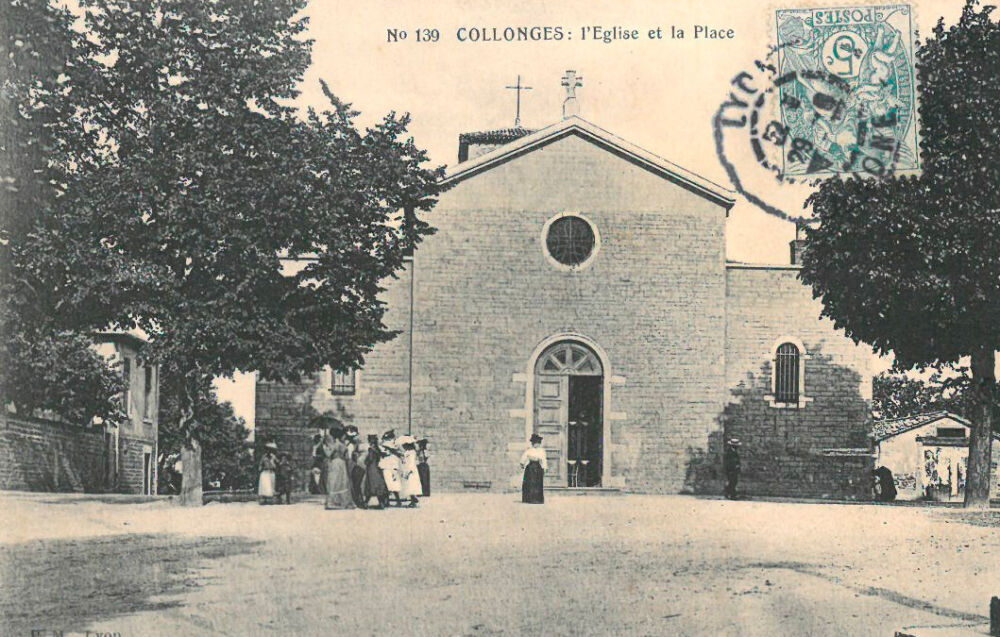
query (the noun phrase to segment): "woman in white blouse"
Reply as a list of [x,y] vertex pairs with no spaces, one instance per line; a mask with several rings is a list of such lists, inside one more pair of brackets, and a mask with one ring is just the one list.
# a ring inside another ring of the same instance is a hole
[[546,452],[541,446],[542,437],[536,433],[530,437],[531,446],[522,454],[520,465],[523,471],[522,496],[522,503],[544,503],[544,494],[543,487],[545,470],[547,469]]

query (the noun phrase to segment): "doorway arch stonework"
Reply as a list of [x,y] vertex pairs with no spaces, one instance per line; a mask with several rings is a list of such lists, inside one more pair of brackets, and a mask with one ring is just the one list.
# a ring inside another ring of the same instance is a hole
[[[593,352],[598,359],[602,373],[601,416],[603,444],[602,451],[601,484],[605,486],[616,485],[618,481],[612,477],[612,453],[614,446],[611,441],[611,420],[621,420],[621,414],[612,412],[612,386],[614,381],[620,383],[625,380],[614,375],[610,360],[606,352],[594,339],[576,332],[563,332],[551,335],[538,343],[528,358],[523,372],[514,374],[513,381],[524,383],[525,400],[522,408],[510,409],[510,416],[524,419],[523,437],[517,441],[511,441],[508,446],[509,451],[518,458],[527,445],[527,441],[535,429],[535,373],[540,359],[552,346],[562,343],[579,344]],[[518,470],[511,480],[511,486],[519,486],[521,477]]]

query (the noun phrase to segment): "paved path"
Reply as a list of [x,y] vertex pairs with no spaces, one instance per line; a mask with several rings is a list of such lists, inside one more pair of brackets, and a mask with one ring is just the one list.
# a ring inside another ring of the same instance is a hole
[[710,500],[676,496],[551,497],[545,506],[520,505],[512,494],[438,494],[414,510],[326,511],[316,502],[264,507],[253,504],[213,504],[197,510],[182,509],[167,501],[0,493],[5,522],[0,530],[1,609],[7,634],[24,634],[30,628],[115,631],[124,635],[535,635],[891,635],[901,627],[969,624],[985,621],[989,597],[1000,593],[1000,511],[976,514],[940,508]]

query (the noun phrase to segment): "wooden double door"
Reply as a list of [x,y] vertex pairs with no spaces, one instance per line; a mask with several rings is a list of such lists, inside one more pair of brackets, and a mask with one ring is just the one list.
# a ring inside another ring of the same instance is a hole
[[603,454],[603,370],[599,359],[594,352],[582,344],[574,342],[562,342],[552,346],[539,357],[535,370],[534,431],[543,437],[543,445],[547,453],[548,468],[545,481],[548,486],[596,487],[601,485]]

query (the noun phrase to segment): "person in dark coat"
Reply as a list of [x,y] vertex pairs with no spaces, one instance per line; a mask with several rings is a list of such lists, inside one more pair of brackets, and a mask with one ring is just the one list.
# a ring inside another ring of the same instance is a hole
[[283,452],[279,454],[276,472],[275,489],[275,496],[276,502],[280,504],[284,499],[284,504],[290,504],[291,494],[293,487],[292,463],[289,452]]
[[544,475],[547,468],[546,451],[541,446],[543,438],[536,433],[531,435],[530,442],[531,446],[524,452],[520,461],[520,465],[523,470],[522,493],[522,503],[540,504],[544,503]]
[[316,433],[313,437],[312,463],[309,489],[312,494],[321,494],[325,493],[326,471],[325,473],[326,460],[323,450],[323,434]]
[[356,506],[360,508],[364,508],[366,502],[363,496],[362,482],[365,476],[365,469],[360,463],[360,453],[359,449],[360,443],[358,428],[352,425],[348,425],[345,429],[346,440],[349,446],[348,467],[348,473],[351,484],[351,494]]
[[424,438],[417,441],[417,467],[422,489],[422,497],[429,497],[431,494],[430,479],[427,450],[428,440]]
[[895,500],[897,496],[897,490],[894,483],[894,478],[890,469],[884,466],[881,466],[873,471],[875,482],[875,490],[876,500],[882,502],[891,502]]
[[369,504],[368,508],[385,509],[389,503],[389,492],[383,476],[383,472],[379,465],[382,455],[377,435],[368,435],[368,448],[363,462],[365,470],[365,477],[363,483],[363,493],[366,503],[370,503],[374,497],[377,501],[377,506],[373,507]]
[[723,458],[723,467],[726,479],[725,496],[728,499],[737,499],[737,486],[739,479],[741,464],[738,449],[740,443],[738,439],[734,438],[730,438],[726,443]]

